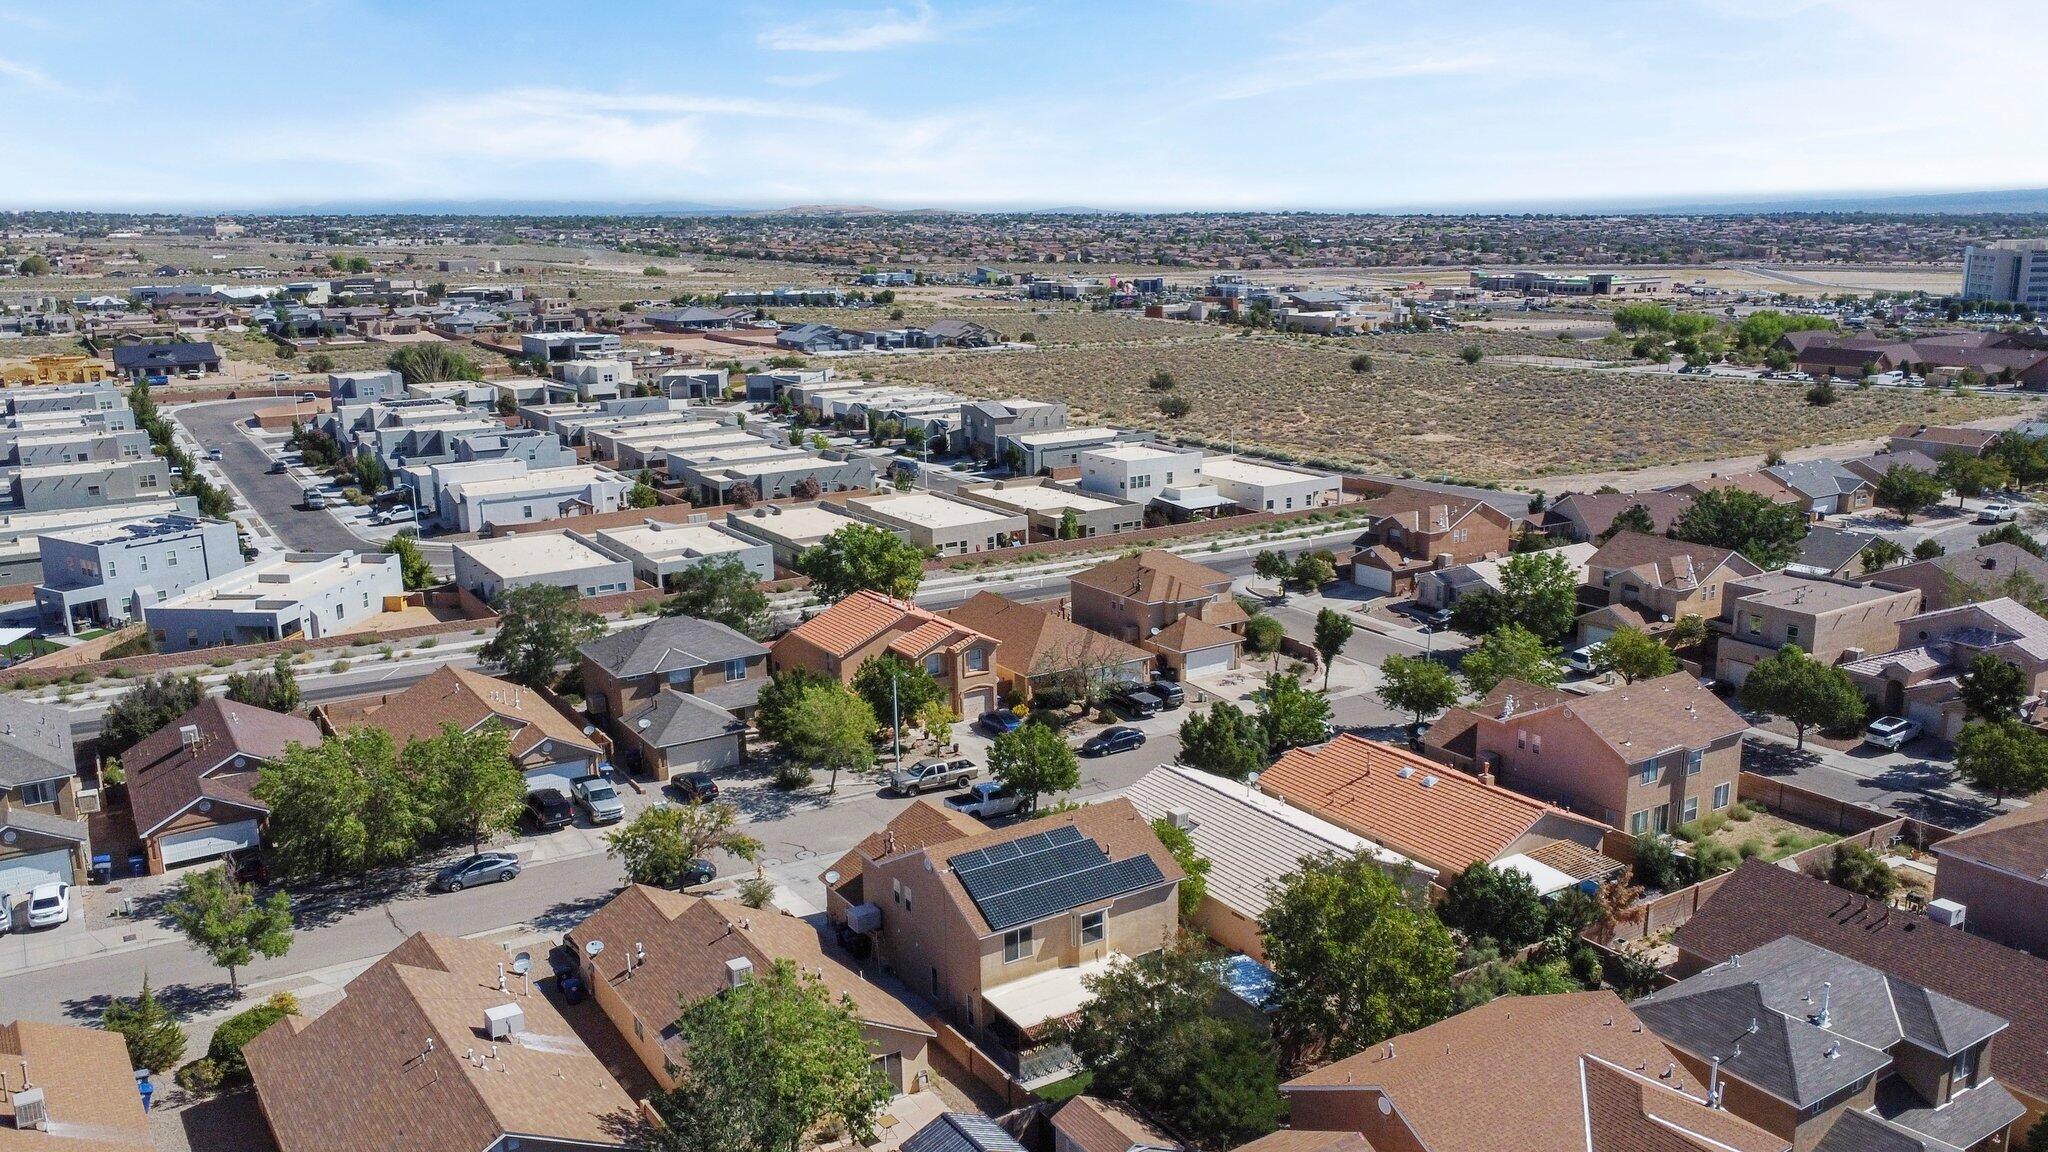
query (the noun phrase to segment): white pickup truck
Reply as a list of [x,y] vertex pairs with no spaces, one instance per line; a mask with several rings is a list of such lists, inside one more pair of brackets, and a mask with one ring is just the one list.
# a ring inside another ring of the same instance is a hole
[[945,804],[952,810],[987,821],[1018,812],[1024,807],[1024,798],[1020,795],[1010,792],[992,781],[973,785],[964,791],[945,798]]

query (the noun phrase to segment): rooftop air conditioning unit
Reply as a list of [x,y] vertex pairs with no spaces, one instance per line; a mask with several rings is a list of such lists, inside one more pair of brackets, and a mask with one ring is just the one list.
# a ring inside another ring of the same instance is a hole
[[1929,919],[1949,927],[1960,929],[1965,928],[1966,906],[1953,900],[1943,898],[1930,901],[1925,911]]
[[10,1094],[14,1128],[21,1130],[47,1131],[48,1124],[44,1093],[41,1087],[29,1086]]
[[1185,831],[1193,829],[1196,823],[1194,816],[1189,810],[1183,807],[1174,807],[1167,810],[1166,817],[1171,826]]
[[504,1040],[524,1030],[523,1008],[516,1004],[504,1004],[485,1009],[485,1031],[488,1038],[494,1040]]
[[753,967],[751,960],[745,957],[736,957],[726,961],[725,965],[728,987],[732,989],[738,989],[751,982]]

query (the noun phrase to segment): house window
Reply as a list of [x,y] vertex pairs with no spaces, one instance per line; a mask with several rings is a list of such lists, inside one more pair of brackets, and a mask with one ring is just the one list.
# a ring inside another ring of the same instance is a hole
[[21,802],[27,806],[52,805],[56,803],[60,784],[56,781],[40,781],[23,785],[20,789]]
[[174,550],[167,554],[166,560],[169,567],[174,567],[178,566],[178,555]]
[[914,893],[912,888],[906,885],[901,888],[901,905],[906,914],[914,912]]
[[1012,963],[1028,957],[1031,952],[1032,930],[1029,926],[1007,932],[1004,937],[1004,963]]
[[986,671],[988,656],[985,649],[974,648],[969,650],[966,657],[968,670],[975,672]]
[[1745,619],[1747,630],[1751,635],[1759,635],[1762,631],[1762,623],[1760,618],[1753,614],[1745,614]]
[[1958,1054],[1955,1060],[1951,1076],[1951,1092],[1961,1088],[1976,1087],[1980,1048],[1972,1048]]
[[925,658],[925,671],[935,677],[944,676],[944,656],[940,654],[933,654]]
[[1080,920],[1080,943],[1084,945],[1099,943],[1104,939],[1106,910],[1099,910],[1083,915]]
[[1542,746],[1542,742],[1540,733],[1532,735],[1531,739],[1530,750],[1533,755],[1540,755]]
[[1630,832],[1635,835],[1642,835],[1648,832],[1648,812],[1645,810],[1632,813],[1630,817]]
[[1703,767],[1704,749],[1692,749],[1687,751],[1687,772],[1688,776],[1700,774]]
[[728,682],[743,680],[747,677],[747,662],[743,659],[732,659],[725,662],[725,677]]
[[1714,789],[1712,807],[1717,810],[1728,806],[1730,799],[1732,785],[1727,783],[1718,784]]
[[1517,748],[1527,748],[1527,734],[1526,730],[1518,729],[1516,735]]
[[117,566],[112,560],[108,560],[106,567],[106,577],[110,579],[117,575]]
[[892,895],[892,902],[900,906],[902,901],[902,886],[899,880],[892,879],[891,883]]
[[1799,626],[1787,624],[1785,631],[1786,639],[1788,643],[1796,642],[1799,638],[1800,632]]
[[1659,775],[1658,765],[1655,759],[1643,761],[1639,767],[1639,783],[1647,785],[1656,783]]
[[139,566],[139,571],[144,572],[149,571],[147,555],[138,556]]
[[1683,816],[1683,822],[1690,823],[1698,818],[1699,802],[1697,797],[1689,797],[1684,801]]
[[644,1024],[640,1018],[635,1017],[633,1023],[636,1039],[643,1041],[645,1040],[645,1035]]

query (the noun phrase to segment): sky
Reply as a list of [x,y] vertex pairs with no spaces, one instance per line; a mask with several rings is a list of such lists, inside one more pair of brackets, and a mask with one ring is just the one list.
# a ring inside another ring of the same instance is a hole
[[825,204],[910,208],[1303,209],[1439,208],[2048,187],[2048,119],[2030,110],[2036,62],[2048,58],[2048,4],[2038,0],[1323,0],[1164,0],[835,3],[276,0],[261,4],[115,0],[69,4],[0,0],[0,208],[160,208],[211,211],[346,204],[475,201],[696,204],[756,208]]

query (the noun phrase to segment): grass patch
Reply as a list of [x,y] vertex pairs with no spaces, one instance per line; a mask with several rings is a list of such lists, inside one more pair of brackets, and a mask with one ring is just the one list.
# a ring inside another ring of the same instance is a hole
[[1045,1086],[1035,1091],[1035,1095],[1048,1103],[1061,1104],[1079,1095],[1085,1094],[1092,1083],[1092,1072],[1084,1071],[1063,1080]]

